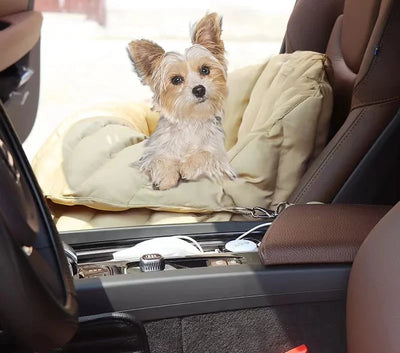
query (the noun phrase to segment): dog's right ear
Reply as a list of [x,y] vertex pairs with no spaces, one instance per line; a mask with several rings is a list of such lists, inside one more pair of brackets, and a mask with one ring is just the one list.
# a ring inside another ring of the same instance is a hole
[[141,79],[143,83],[152,86],[152,76],[154,72],[160,64],[165,53],[165,51],[157,44],[147,40],[141,39],[143,40],[136,40],[129,43],[128,48],[128,53],[131,60],[138,75]]

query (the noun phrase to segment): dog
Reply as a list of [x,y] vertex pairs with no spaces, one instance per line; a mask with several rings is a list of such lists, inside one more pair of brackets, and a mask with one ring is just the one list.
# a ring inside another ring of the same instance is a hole
[[134,40],[128,44],[128,53],[136,72],[143,83],[151,88],[154,94],[153,99],[154,109],[160,112],[160,119],[156,129],[146,142],[143,154],[137,164],[142,172],[149,177],[154,189],[165,190],[177,186],[180,180],[193,181],[205,176],[215,181],[224,178],[234,179],[236,175],[229,163],[224,144],[224,133],[222,128],[223,108],[227,93],[227,68],[224,45],[221,39],[222,19],[215,13],[209,13],[192,27],[192,45],[182,54],[175,52],[166,52],[158,45],[148,40]]

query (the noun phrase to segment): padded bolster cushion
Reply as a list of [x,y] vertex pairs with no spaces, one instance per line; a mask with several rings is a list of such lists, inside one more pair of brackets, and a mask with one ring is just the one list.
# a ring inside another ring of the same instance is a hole
[[389,210],[390,206],[366,205],[349,205],[333,204],[329,205],[319,204],[305,204],[291,206],[281,213],[266,233],[259,248],[259,253],[262,263],[266,265],[300,264],[319,263],[352,263],[359,248],[371,230]]

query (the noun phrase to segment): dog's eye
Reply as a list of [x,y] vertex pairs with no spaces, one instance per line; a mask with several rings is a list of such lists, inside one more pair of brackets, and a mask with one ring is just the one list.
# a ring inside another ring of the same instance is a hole
[[171,83],[174,85],[178,85],[182,83],[183,83],[184,80],[182,76],[176,75],[178,76],[173,76],[171,80]]
[[200,70],[200,74],[203,75],[209,75],[210,73],[210,68],[208,66],[204,65],[203,65]]

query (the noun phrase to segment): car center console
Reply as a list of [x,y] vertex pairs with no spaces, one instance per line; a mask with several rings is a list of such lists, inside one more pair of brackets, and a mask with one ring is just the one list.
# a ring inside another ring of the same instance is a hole
[[[197,314],[256,307],[296,303],[341,300],[345,298],[350,265],[346,264],[265,266],[261,262],[257,252],[227,252],[223,245],[261,222],[223,222],[182,225],[174,225],[100,229],[61,233],[62,240],[69,244],[76,251],[78,262],[74,279],[82,316],[119,311],[131,313],[138,319],[144,321]],[[141,241],[156,237],[166,237],[180,234],[193,237],[207,253],[161,259],[150,257],[141,261],[113,261],[111,254],[115,251],[132,246]],[[260,242],[265,232],[265,228],[250,234],[249,239]],[[154,266],[153,271],[146,271],[146,265]]]

